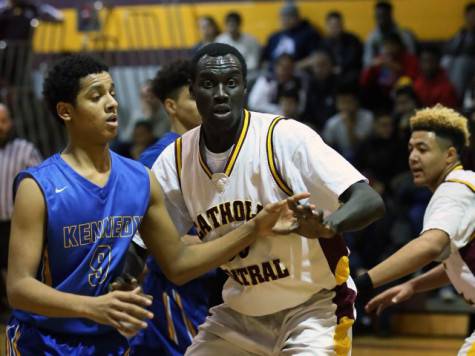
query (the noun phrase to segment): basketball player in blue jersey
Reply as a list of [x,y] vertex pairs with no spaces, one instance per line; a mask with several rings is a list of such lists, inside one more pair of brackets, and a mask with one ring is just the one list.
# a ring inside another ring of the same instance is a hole
[[[217,299],[222,287],[221,279],[218,271],[213,271],[181,286],[176,285],[167,279],[153,258],[149,257],[147,261],[148,273],[143,283],[143,292],[154,296],[153,303],[150,309],[154,314],[154,318],[148,322],[149,326],[141,331],[130,341],[131,349],[131,355],[152,355],[175,356],[183,355],[197,331],[200,324],[204,322],[212,302]],[[163,135],[157,142],[142,153],[140,160],[143,164],[150,168],[164,149],[187,131],[197,126],[202,122],[195,103],[189,92],[190,72],[190,61],[180,60],[161,68],[153,82],[152,89],[154,93],[160,100],[166,111],[171,124],[171,131]],[[187,239],[200,241],[193,229]]]
[[[6,330],[9,355],[123,355],[128,353],[128,340],[120,334],[131,335],[147,325],[145,320],[154,317],[146,308],[152,303],[140,290],[108,292],[107,287],[123,268],[125,254],[133,236],[138,230],[152,255],[156,258],[166,276],[175,283],[183,283],[204,273],[229,259],[255,240],[275,230],[283,232],[297,228],[297,222],[288,207],[289,200],[266,206],[253,221],[227,235],[217,243],[198,244],[189,246],[182,243],[164,205],[160,187],[152,174],[140,163],[123,158],[109,150],[109,142],[117,136],[118,123],[114,84],[105,65],[87,55],[73,55],[62,60],[51,69],[44,84],[44,95],[51,112],[65,124],[69,142],[61,154],[55,154],[36,167],[21,172],[15,180],[16,197],[12,224],[7,287],[9,301],[14,310]],[[307,193],[296,195],[292,199],[307,197]]]

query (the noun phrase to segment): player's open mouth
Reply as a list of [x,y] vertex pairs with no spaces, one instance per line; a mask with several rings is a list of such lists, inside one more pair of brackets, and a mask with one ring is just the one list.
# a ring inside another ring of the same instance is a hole
[[113,115],[111,116],[106,119],[106,123],[109,125],[114,126],[118,126],[118,117],[115,115]]
[[231,110],[230,110],[229,106],[225,105],[221,105],[223,106],[216,106],[213,111],[214,114],[219,115],[225,115],[229,113],[230,113]]

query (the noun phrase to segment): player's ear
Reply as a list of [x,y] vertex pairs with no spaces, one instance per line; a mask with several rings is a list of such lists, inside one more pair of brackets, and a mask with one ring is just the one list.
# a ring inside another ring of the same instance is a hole
[[447,151],[447,155],[446,162],[449,164],[451,164],[455,162],[459,159],[457,151],[454,146],[450,146]]
[[175,100],[174,100],[170,98],[166,98],[163,104],[165,109],[168,114],[172,115],[176,114],[176,111],[177,109]]
[[58,102],[56,105],[56,110],[58,115],[63,121],[67,122],[72,120],[72,111],[73,109],[72,104],[65,102]]

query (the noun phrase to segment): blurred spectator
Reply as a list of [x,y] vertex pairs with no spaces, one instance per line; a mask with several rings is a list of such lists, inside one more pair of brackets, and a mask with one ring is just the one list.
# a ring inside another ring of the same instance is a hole
[[374,58],[371,66],[363,70],[361,77],[361,84],[363,88],[366,100],[365,104],[372,109],[378,108],[378,106],[391,107],[390,94],[395,84],[401,76],[406,76],[414,80],[419,74],[419,67],[417,57],[407,52],[399,36],[395,33],[391,33],[384,38],[381,50],[381,54]]
[[413,35],[410,31],[400,28],[395,21],[393,17],[393,9],[392,4],[387,1],[378,1],[375,6],[375,14],[376,28],[373,32],[369,34],[364,47],[364,65],[369,66],[373,64],[373,59],[380,54],[384,38],[388,35],[397,33],[408,52],[415,54],[416,52],[416,42]]
[[336,89],[338,78],[333,69],[333,63],[329,54],[324,51],[320,50],[311,55],[311,61],[307,61],[312,75],[309,88],[306,105],[303,117],[303,120],[320,132],[323,128],[328,118],[336,113],[335,99]]
[[418,99],[413,89],[410,85],[406,85],[396,88],[394,95],[394,117],[397,123],[398,129],[398,134],[402,142],[408,142],[410,135],[409,120],[410,118],[420,106]]
[[475,111],[475,76],[473,77],[472,77],[466,90],[463,96],[462,105],[462,112],[468,115]]
[[266,45],[263,50],[262,60],[270,62],[271,67],[276,59],[284,53],[292,55],[295,60],[299,61],[305,58],[318,48],[320,39],[318,32],[312,26],[308,21],[301,18],[297,7],[293,4],[287,4],[280,10],[281,23],[282,29],[270,35]]
[[140,106],[133,107],[136,109],[132,112],[128,121],[122,124],[122,120],[121,123],[122,127],[120,137],[124,141],[130,141],[132,138],[136,123],[140,121],[150,121],[153,127],[153,132],[156,137],[160,137],[169,130],[170,125],[165,112],[160,102],[152,92],[152,80],[148,80],[140,87]]
[[284,117],[291,118],[298,120],[300,120],[299,103],[300,98],[299,95],[299,91],[294,88],[286,90],[283,90],[278,100],[281,112]]
[[282,109],[279,104],[279,99],[284,91],[288,91],[292,90],[298,93],[299,101],[298,114],[302,112],[305,106],[306,94],[306,89],[308,85],[306,78],[300,75],[295,72],[295,63],[293,57],[287,54],[283,54],[276,60],[274,73],[269,73],[258,78],[249,95],[249,106],[252,110],[271,113],[278,115],[283,115]]
[[131,158],[135,160],[138,160],[142,152],[156,141],[156,138],[153,133],[153,124],[149,121],[144,120],[136,122],[134,128],[132,136],[132,141],[129,143],[116,143],[113,148],[114,151],[120,154],[125,157]]
[[210,16],[201,16],[198,20],[198,29],[200,37],[199,42],[195,46],[192,51],[195,52],[204,45],[209,44],[214,42],[221,32],[214,18]]
[[340,12],[336,11],[332,11],[327,14],[326,19],[326,35],[322,40],[322,47],[326,49],[332,56],[335,62],[334,70],[346,82],[353,80],[357,81],[362,65],[363,45],[357,36],[344,30],[343,18]]
[[10,229],[13,206],[13,181],[17,173],[26,168],[39,164],[42,160],[41,156],[35,147],[30,143],[25,140],[15,137],[14,132],[13,123],[8,109],[4,104],[0,104],[0,273],[0,313],[4,312],[7,307],[6,300],[6,296],[5,281],[8,257],[8,252]]
[[458,104],[457,94],[455,88],[449,79],[445,71],[440,65],[440,52],[434,47],[425,47],[420,54],[420,65],[421,73],[415,81],[414,84],[414,90],[422,106],[433,106],[438,103],[448,107],[457,108]]
[[347,85],[343,84],[338,87],[336,97],[336,104],[338,113],[329,119],[326,124],[323,131],[323,136],[326,142],[342,154],[350,162],[354,161],[355,155],[360,143],[366,139],[371,133],[373,125],[373,115],[370,111],[360,108],[357,88],[351,85]]
[[407,161],[407,143],[401,141],[397,134],[396,129],[395,120],[387,112],[382,112],[375,116],[373,129],[371,134],[360,146],[356,155],[355,166],[369,179],[372,186],[380,195],[384,196],[390,193],[390,183],[393,178],[399,174],[408,170]]
[[242,18],[240,14],[236,12],[231,12],[226,15],[225,26],[226,31],[224,32],[216,38],[216,42],[228,44],[238,49],[245,59],[246,61],[248,72],[248,80],[255,79],[259,64],[260,56],[260,46],[255,38],[245,33],[241,33]]
[[465,7],[464,15],[465,23],[458,33],[447,43],[444,53],[444,57],[442,61],[443,65],[447,70],[450,78],[452,82],[455,86],[459,95],[463,95],[471,79],[475,74],[475,2],[470,2]]

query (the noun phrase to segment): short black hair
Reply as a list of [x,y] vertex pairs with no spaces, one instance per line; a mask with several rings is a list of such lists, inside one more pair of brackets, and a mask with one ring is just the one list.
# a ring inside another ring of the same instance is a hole
[[337,19],[342,20],[342,16],[341,12],[334,10],[329,12],[328,12],[326,16],[326,20],[328,20],[332,18],[336,18]]
[[191,62],[191,80],[194,81],[196,77],[197,71],[197,65],[200,59],[205,56],[216,57],[222,56],[231,55],[235,56],[239,61],[241,65],[243,77],[245,80],[247,76],[247,67],[246,62],[244,58],[240,52],[234,47],[226,44],[220,43],[211,43],[200,48],[194,55]]
[[396,44],[403,48],[405,48],[405,46],[400,35],[398,33],[392,32],[385,35],[384,36],[382,40],[382,43],[389,43]]
[[178,96],[179,89],[189,85],[191,77],[191,64],[189,60],[177,60],[162,67],[157,73],[155,77],[152,81],[151,89],[155,96],[156,96],[163,102],[168,98],[176,100]]
[[139,127],[142,127],[146,129],[147,131],[152,132],[153,132],[154,127],[152,122],[149,120],[140,120],[135,123],[134,128],[135,129]]
[[359,96],[360,92],[357,83],[356,83],[352,81],[342,81],[338,83],[337,82],[336,91],[336,96],[345,96],[349,95],[354,97],[359,100]]
[[432,55],[434,57],[438,59],[440,59],[441,55],[441,51],[437,46],[433,45],[424,45],[421,50],[420,55],[422,55],[422,53],[428,53]]
[[242,23],[242,19],[241,15],[237,12],[236,12],[232,11],[234,12],[229,12],[226,16],[225,21],[226,23],[230,21],[234,21],[239,25],[243,24]]
[[475,10],[475,2],[470,2],[465,6],[464,13],[466,14],[471,11]]
[[43,85],[43,96],[50,112],[63,124],[63,120],[58,115],[56,107],[59,102],[65,102],[75,105],[80,88],[80,80],[88,75],[105,72],[109,70],[108,66],[98,59],[90,55],[80,54],[74,54],[66,57],[56,62],[50,70],[49,70]]
[[392,12],[393,8],[392,4],[389,1],[385,0],[380,0],[376,2],[375,9],[381,9],[389,11],[387,12]]

